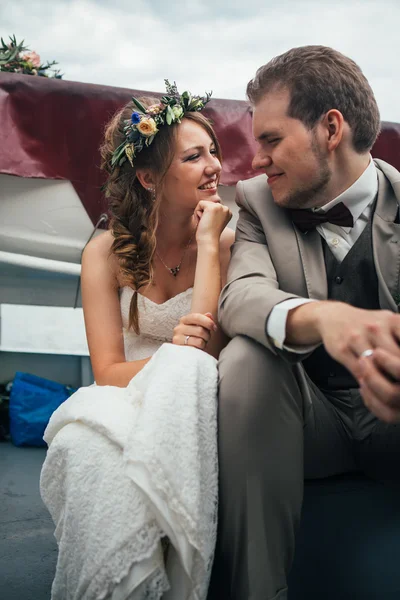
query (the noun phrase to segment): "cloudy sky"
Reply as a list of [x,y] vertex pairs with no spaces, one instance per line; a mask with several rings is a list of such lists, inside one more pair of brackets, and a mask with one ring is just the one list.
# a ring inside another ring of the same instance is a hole
[[309,44],[330,45],[357,61],[371,83],[376,95],[383,119],[400,122],[400,2],[396,0],[286,0],[122,0],[19,0],[15,2],[0,0],[0,35],[4,38],[14,34],[39,53],[43,61],[56,59],[59,63],[65,79],[163,92],[163,78],[176,80],[180,89],[188,89],[197,94],[211,89],[215,98],[244,99],[245,85],[260,65],[291,47]]

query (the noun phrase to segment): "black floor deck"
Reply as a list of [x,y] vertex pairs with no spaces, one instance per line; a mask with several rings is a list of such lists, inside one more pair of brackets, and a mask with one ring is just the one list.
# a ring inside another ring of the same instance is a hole
[[49,600],[57,553],[57,546],[53,535],[54,527],[51,519],[41,500],[39,492],[39,474],[46,450],[39,448],[17,448],[8,443],[0,443],[0,600]]
[[[306,488],[305,512],[298,542],[298,555],[291,577],[291,600],[382,600],[400,600],[400,581],[398,563],[400,552],[400,526],[399,495],[388,488],[360,478],[343,478],[339,481],[316,482]],[[0,445],[0,600],[50,600],[50,592],[56,564],[57,546],[53,535],[54,527],[51,519],[41,500],[39,492],[39,476],[46,449],[28,448],[17,448],[3,441]],[[326,519],[327,513],[336,517]]]

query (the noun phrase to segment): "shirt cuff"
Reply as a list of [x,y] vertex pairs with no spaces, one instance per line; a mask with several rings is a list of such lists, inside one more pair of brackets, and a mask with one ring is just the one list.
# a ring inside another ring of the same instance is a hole
[[299,354],[305,354],[310,352],[317,348],[319,344],[303,346],[293,346],[285,344],[287,315],[289,311],[303,304],[316,301],[316,300],[300,298],[291,298],[293,299],[286,300],[276,305],[271,312],[266,325],[267,334],[277,348],[283,350]]

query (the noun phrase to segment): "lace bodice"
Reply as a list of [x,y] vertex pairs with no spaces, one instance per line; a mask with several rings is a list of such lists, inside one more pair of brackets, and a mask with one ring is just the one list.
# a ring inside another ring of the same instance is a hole
[[127,361],[146,358],[154,354],[163,343],[172,341],[173,330],[182,316],[190,313],[193,288],[189,288],[185,291],[171,298],[162,304],[157,304],[139,293],[138,298],[138,303],[140,335],[136,334],[133,330],[128,330],[129,314],[129,308],[132,296],[134,292],[130,287],[123,287],[120,296],[120,302],[123,325],[123,332],[125,352],[125,357]]

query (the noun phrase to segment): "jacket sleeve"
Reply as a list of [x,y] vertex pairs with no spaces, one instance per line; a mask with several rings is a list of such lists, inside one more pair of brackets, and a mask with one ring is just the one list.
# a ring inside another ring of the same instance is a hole
[[266,327],[268,318],[274,306],[285,300],[298,296],[280,290],[275,269],[270,256],[266,236],[256,212],[249,204],[246,198],[243,182],[238,182],[236,190],[236,202],[239,207],[239,216],[237,225],[235,242],[233,246],[230,264],[228,270],[227,283],[221,293],[219,305],[219,321],[227,335],[231,338],[238,335],[244,335],[251,338],[268,348],[274,353],[282,354],[291,362],[297,362],[305,357],[283,350],[279,350],[275,347],[267,334]]

